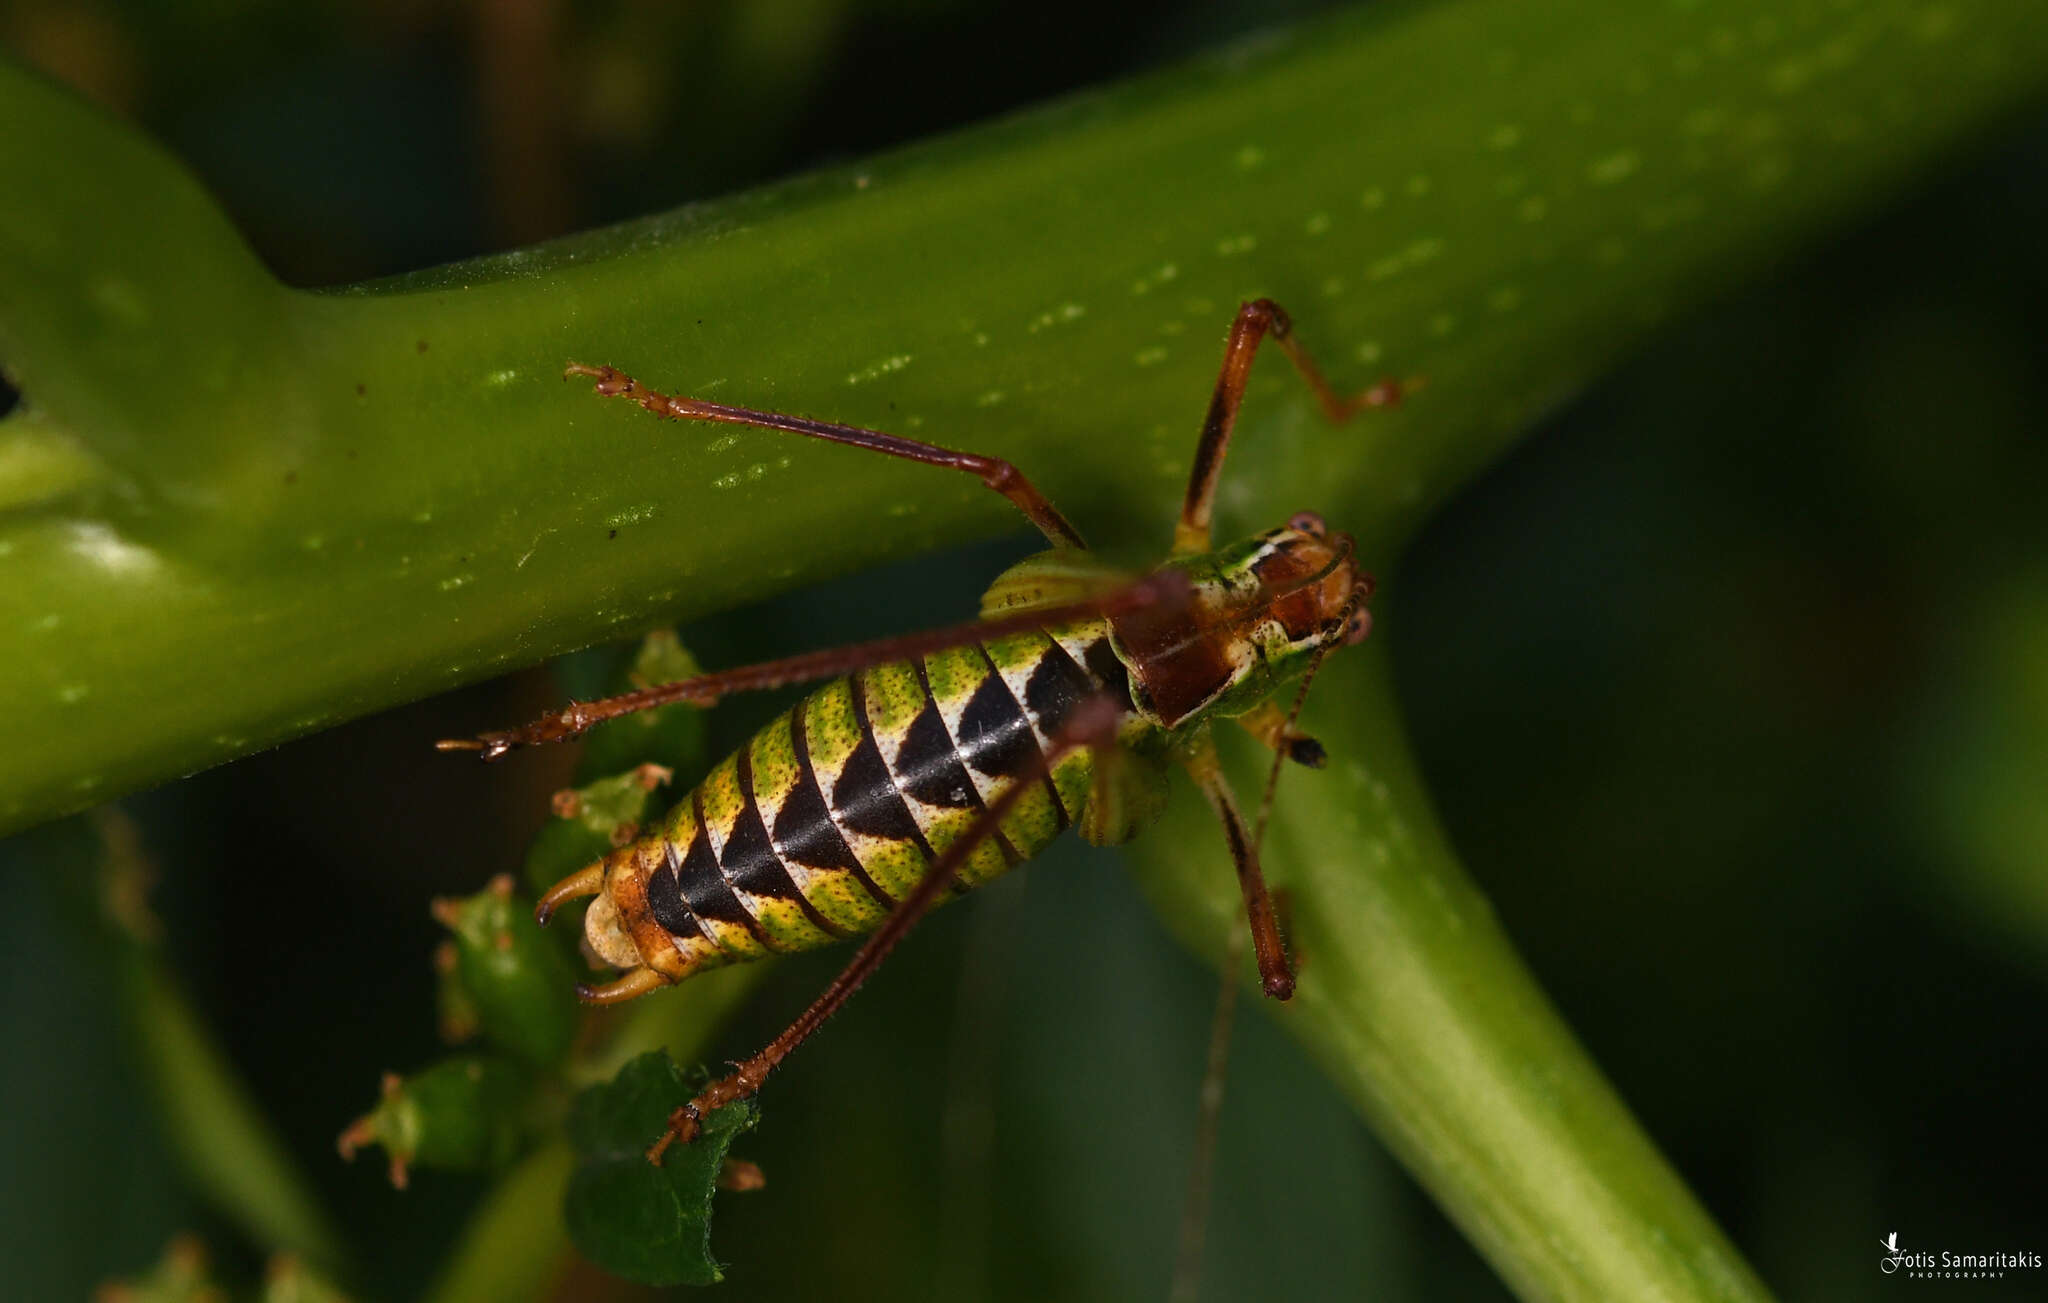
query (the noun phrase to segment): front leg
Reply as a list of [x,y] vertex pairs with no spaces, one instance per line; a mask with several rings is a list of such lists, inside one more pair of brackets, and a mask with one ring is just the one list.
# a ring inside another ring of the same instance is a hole
[[1357,396],[1345,398],[1334,390],[1293,335],[1291,319],[1282,307],[1266,298],[1243,303],[1232,325],[1221,370],[1198,444],[1172,551],[1177,555],[1201,554],[1210,550],[1212,509],[1223,464],[1250,369],[1260,343],[1268,334],[1278,343],[1314,392],[1328,419],[1339,424],[1364,408],[1397,405],[1403,393],[1400,382],[1386,378]]
[[1255,954],[1265,993],[1280,1001],[1289,1000],[1295,991],[1295,978],[1286,953],[1273,905],[1259,860],[1258,847],[1241,818],[1221,768],[1213,740],[1205,733],[1183,762],[1223,824],[1232,860],[1239,880]]

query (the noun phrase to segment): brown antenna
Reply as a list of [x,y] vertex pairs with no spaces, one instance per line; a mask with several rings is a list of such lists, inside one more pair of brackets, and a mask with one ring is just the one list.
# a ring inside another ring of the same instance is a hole
[[[1213,1010],[1203,1079],[1200,1088],[1195,1149],[1180,1222],[1176,1260],[1168,1303],[1195,1303],[1199,1292],[1226,1075],[1238,998],[1238,972],[1243,959],[1246,931],[1234,926],[1228,930],[1217,999]],[[1304,706],[1310,685],[1331,649],[1326,645],[1315,657],[1303,677],[1278,738],[1262,794],[1252,839],[1253,858],[1263,864],[1262,849],[1281,769],[1292,752],[1287,742]]]

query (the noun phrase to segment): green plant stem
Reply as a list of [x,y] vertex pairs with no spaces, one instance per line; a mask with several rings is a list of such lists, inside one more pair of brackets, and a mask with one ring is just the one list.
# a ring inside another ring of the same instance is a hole
[[1401,415],[1333,436],[1312,429],[1300,394],[1262,375],[1234,506],[1286,511],[1269,490],[1313,479],[1369,513],[1351,524],[1383,553],[1539,412],[1598,373],[1648,326],[1791,248],[1826,219],[1856,209],[2041,85],[2048,37],[2028,6],[1989,0],[1787,8],[1769,0],[1650,7],[1614,0],[1451,0],[1335,19],[930,145],[625,226],[343,293],[299,294],[270,283],[186,173],[127,129],[19,70],[0,69],[0,162],[18,198],[0,210],[0,359],[27,399],[0,431],[0,710],[37,745],[0,751],[0,830],[21,826],[353,716],[581,646],[881,560],[1015,527],[1014,514],[968,479],[767,434],[663,426],[559,378],[570,360],[613,362],[682,391],[851,420],[1012,456],[1100,542],[1157,555],[1233,304],[1251,293],[1279,298],[1342,383],[1423,373],[1431,387]]
[[[1265,1001],[1266,1011],[1304,1044],[1522,1299],[1576,1303],[1615,1300],[1763,1300],[1769,1293],[1662,1158],[1537,986],[1439,829],[1395,718],[1385,656],[1361,649],[1326,669],[1304,719],[1333,756],[1328,770],[1284,775],[1265,847],[1269,876],[1289,902],[1290,934],[1301,969],[1298,995],[1284,1007]],[[1212,815],[1196,801],[1184,801],[1161,828],[1131,846],[1148,894],[1198,954],[1219,955],[1244,918]],[[1257,1000],[1256,974],[1245,964],[1246,979]]]

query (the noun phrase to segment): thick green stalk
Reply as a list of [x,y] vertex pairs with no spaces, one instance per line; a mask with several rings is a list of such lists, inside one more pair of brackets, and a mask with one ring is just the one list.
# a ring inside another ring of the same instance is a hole
[[[1304,1043],[1385,1140],[1522,1298],[1560,1301],[1759,1300],[1769,1293],[1647,1138],[1524,967],[1488,904],[1462,870],[1437,823],[1398,726],[1383,652],[1361,650],[1331,664],[1319,679],[1304,721],[1332,753],[1327,771],[1284,774],[1264,852],[1270,880],[1289,902],[1290,935],[1301,970],[1296,999],[1266,1011]],[[1230,929],[1243,929],[1242,910],[1212,815],[1192,799],[1132,849],[1147,893],[1198,954],[1222,955]]]
[[1216,338],[1237,299],[1259,292],[1287,302],[1339,378],[1426,373],[1432,387],[1401,416],[1332,436],[1303,423],[1300,394],[1262,382],[1254,396],[1256,459],[1243,459],[1229,505],[1276,507],[1272,490],[1311,479],[1362,507],[1380,553],[1539,411],[1587,380],[1650,324],[1792,246],[1824,217],[1853,209],[2040,83],[2048,36],[2026,7],[1990,1],[1793,6],[1756,0],[1646,8],[1617,0],[1460,0],[1278,34],[1137,83],[838,171],[541,247],[338,294],[290,292],[268,281],[188,175],[131,131],[21,71],[0,69],[0,160],[17,198],[0,209],[0,358],[28,402],[0,431],[0,710],[33,745],[0,750],[0,830],[23,825],[346,718],[592,642],[879,560],[1016,526],[1004,505],[962,478],[769,435],[661,426],[558,379],[566,361],[611,361],[683,391],[869,423],[1013,456],[1104,542],[1157,547],[1216,361]]

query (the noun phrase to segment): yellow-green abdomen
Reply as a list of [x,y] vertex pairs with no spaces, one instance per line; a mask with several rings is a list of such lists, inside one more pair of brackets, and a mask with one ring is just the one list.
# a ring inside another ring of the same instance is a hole
[[[1088,751],[1075,751],[1045,774],[1046,751],[1072,706],[1095,692],[1124,690],[1102,621],[1086,621],[1045,632],[1028,632],[870,668],[826,685],[772,722],[712,771],[647,837],[609,857],[603,897],[593,908],[588,930],[601,955],[622,966],[639,961],[674,981],[701,969],[816,946],[871,932],[914,887],[937,855],[965,835],[991,800],[1020,780],[1028,787],[994,835],[970,853],[958,872],[956,891],[980,885],[1036,854],[1087,811],[1093,765]],[[638,956],[621,953],[627,936]]]

